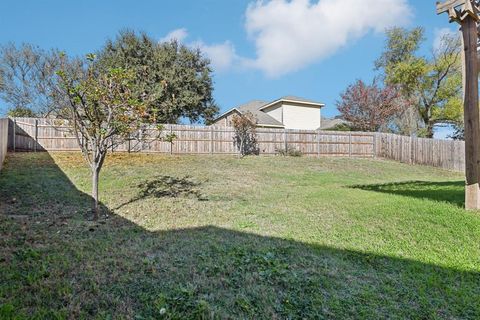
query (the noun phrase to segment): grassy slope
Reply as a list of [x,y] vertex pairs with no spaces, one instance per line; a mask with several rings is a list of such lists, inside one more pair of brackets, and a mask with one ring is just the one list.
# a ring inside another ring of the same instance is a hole
[[0,318],[10,315],[47,317],[98,318],[259,318],[480,318],[480,215],[462,211],[463,187],[461,175],[430,168],[404,165],[392,162],[364,160],[289,158],[170,157],[139,155],[116,155],[109,158],[101,179],[101,197],[110,217],[97,223],[87,221],[85,217],[90,201],[88,194],[90,183],[88,172],[78,154],[65,153],[53,154],[11,154],[0,176]]

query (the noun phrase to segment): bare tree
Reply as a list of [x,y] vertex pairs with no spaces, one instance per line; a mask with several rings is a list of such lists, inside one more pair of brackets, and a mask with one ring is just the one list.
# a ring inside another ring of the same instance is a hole
[[61,65],[71,64],[69,68],[75,64],[75,61],[66,62],[66,57],[60,51],[56,50],[45,51],[31,44],[23,44],[18,47],[11,43],[0,47],[0,96],[7,104],[14,114],[34,114],[40,116],[47,116],[60,105],[63,104],[62,97],[59,93],[58,79],[55,74],[59,69]]

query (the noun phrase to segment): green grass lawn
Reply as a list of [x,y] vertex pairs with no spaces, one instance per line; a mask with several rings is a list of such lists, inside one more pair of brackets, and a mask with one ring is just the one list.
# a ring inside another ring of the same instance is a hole
[[463,179],[461,175],[431,168],[378,160],[257,157],[238,159],[233,157],[167,156],[115,154],[108,159],[101,178],[102,208],[109,215],[96,222],[90,221],[90,175],[78,153],[20,153],[9,155],[0,177],[0,319],[18,318],[55,319],[303,319],[480,319],[480,214],[463,210]]

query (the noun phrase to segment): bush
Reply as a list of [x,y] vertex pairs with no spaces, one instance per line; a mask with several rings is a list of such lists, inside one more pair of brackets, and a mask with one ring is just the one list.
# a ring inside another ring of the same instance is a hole
[[259,153],[256,131],[257,121],[254,115],[250,112],[245,112],[247,113],[239,115],[237,114],[232,117],[232,122],[235,133],[234,138],[234,144],[237,148],[241,157],[248,155],[258,155]]
[[293,147],[287,146],[287,148],[286,149],[282,148],[276,148],[276,154],[282,156],[300,157],[303,155],[301,151]]

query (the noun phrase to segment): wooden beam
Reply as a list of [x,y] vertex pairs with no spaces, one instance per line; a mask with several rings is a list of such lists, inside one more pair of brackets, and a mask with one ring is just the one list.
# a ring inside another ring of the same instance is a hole
[[464,5],[467,1],[471,1],[469,0],[448,0],[444,2],[443,3],[439,2],[436,3],[437,14],[441,14],[457,7],[461,5]]
[[461,12],[456,9],[452,7],[448,11],[449,18],[449,22],[460,22],[461,20]]
[[472,18],[478,22],[479,20],[479,14],[478,16],[479,10],[476,2],[472,0],[468,1],[467,0],[465,4],[462,8],[460,19],[460,20],[464,20],[467,16],[471,16]]

